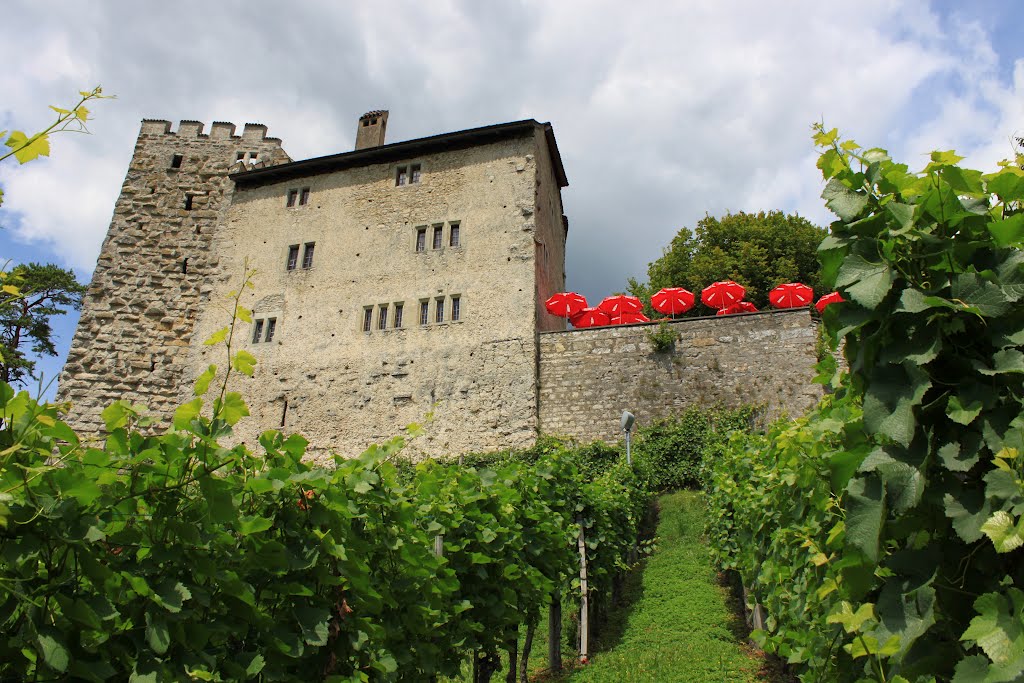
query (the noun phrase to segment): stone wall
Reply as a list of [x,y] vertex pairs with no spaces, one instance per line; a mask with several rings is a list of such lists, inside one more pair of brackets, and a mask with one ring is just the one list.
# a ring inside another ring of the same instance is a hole
[[149,406],[156,415],[169,416],[180,397],[186,356],[199,306],[200,292],[218,259],[209,249],[234,187],[227,174],[243,164],[272,165],[289,161],[278,139],[266,137],[266,126],[246,123],[243,134],[236,137],[234,124],[215,122],[207,135],[198,121],[181,121],[177,132],[171,132],[171,122],[159,120],[143,121],[136,146],[83,306],[73,342],[59,382],[58,400],[73,402],[74,409],[68,421],[86,433],[102,429],[101,411],[114,400],[123,399]]
[[785,413],[796,417],[812,407],[822,395],[822,386],[810,383],[815,373],[817,324],[806,309],[690,319],[669,324],[680,336],[671,352],[656,353],[648,337],[658,324],[623,326],[544,333],[539,336],[540,363],[539,422],[541,433],[566,435],[585,440],[615,440],[621,437],[619,418],[623,409],[632,411],[641,425],[699,404],[721,404],[734,406],[746,403],[764,406],[769,419]]

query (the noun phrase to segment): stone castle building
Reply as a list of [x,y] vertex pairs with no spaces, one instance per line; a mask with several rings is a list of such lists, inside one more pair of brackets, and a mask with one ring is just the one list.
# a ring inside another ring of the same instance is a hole
[[168,121],[144,120],[60,382],[58,398],[73,402],[69,422],[87,432],[102,431],[101,410],[118,398],[144,404],[164,418],[192,396],[193,382],[211,364],[226,367],[224,348],[201,343],[229,322],[229,293],[239,289],[246,269],[255,269],[254,288],[243,290],[241,304],[253,311],[253,323],[239,323],[233,343],[259,359],[254,378],[236,375],[233,388],[242,392],[252,413],[235,427],[239,438],[251,443],[268,427],[303,433],[313,454],[334,450],[349,456],[432,414],[424,435],[413,442],[412,451],[432,455],[525,446],[541,432],[614,440],[619,411],[630,407],[642,422],[702,402],[768,404],[770,414],[803,412],[821,393],[808,384],[813,374],[815,329],[806,311],[678,322],[680,341],[669,355],[654,353],[642,326],[565,331],[565,320],[547,314],[542,302],[564,288],[567,223],[560,194],[567,181],[551,125],[527,119],[386,145],[387,111],[373,111],[359,118],[355,151],[293,162],[263,125],[246,124],[240,136],[233,124],[182,121],[174,133]]

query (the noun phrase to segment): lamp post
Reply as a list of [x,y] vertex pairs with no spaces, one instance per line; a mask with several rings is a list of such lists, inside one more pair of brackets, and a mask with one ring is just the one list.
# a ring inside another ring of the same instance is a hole
[[624,410],[621,417],[620,424],[626,436],[626,447],[627,465],[631,466],[631,445],[630,441],[631,431],[635,421],[635,416],[628,411]]

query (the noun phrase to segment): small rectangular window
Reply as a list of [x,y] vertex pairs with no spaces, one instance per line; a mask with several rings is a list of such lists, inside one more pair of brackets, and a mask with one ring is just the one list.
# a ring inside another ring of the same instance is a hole
[[420,182],[421,172],[421,164],[414,164],[410,166],[410,184],[417,184]]
[[276,318],[268,318],[267,321],[267,325],[265,341],[269,343],[272,341],[275,333],[276,325]]
[[420,325],[424,326],[428,324],[428,320],[429,301],[420,301]]
[[394,323],[394,328],[401,328],[403,321],[403,311],[404,307],[403,304],[395,304]]
[[450,236],[449,245],[452,247],[460,247],[460,224],[456,223],[452,223],[450,226]]
[[260,319],[255,321],[253,335],[252,339],[252,343],[258,343],[261,341],[264,324],[264,320]]
[[403,166],[399,166],[396,170],[396,175],[395,186],[404,186],[407,181],[407,167]]
[[295,270],[297,266],[299,250],[299,245],[290,245],[289,248],[286,269],[289,271]]
[[289,190],[287,196],[287,201],[286,206],[290,208],[295,206],[298,196],[298,190]]
[[240,161],[244,160],[245,156],[245,152],[237,152],[236,155],[236,161]]
[[172,156],[170,167],[174,169],[178,169],[181,168],[183,160],[183,155],[176,154]]
[[258,157],[258,152],[253,151],[249,153],[249,157],[250,161],[255,161]]
[[416,252],[425,252],[426,227],[422,227],[417,229],[416,240]]
[[387,305],[380,305],[378,313],[378,329],[383,330],[387,329],[388,307]]
[[461,311],[460,302],[460,297],[454,296],[451,299],[451,320],[456,321],[460,320]]
[[372,308],[367,307],[364,309],[363,332],[370,332],[372,324]]
[[310,193],[310,188],[302,188],[299,200],[299,205],[304,205],[308,204]]
[[304,249],[302,267],[304,269],[308,269],[312,267],[315,244],[314,242],[304,244]]
[[433,228],[433,233],[432,248],[436,250],[442,248],[443,226],[441,225],[435,225]]
[[435,323],[444,323],[444,298],[437,298],[435,301]]
[[184,209],[187,210],[193,210],[193,195],[189,194],[185,194]]

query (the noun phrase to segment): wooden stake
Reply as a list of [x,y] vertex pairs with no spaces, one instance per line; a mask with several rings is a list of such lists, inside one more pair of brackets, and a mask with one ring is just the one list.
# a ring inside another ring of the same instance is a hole
[[580,556],[580,584],[581,596],[580,629],[580,661],[586,663],[589,653],[589,596],[587,576],[587,568],[586,547],[583,527],[581,519],[578,541],[578,545]]
[[561,602],[560,593],[557,588],[552,594],[549,610],[549,617],[548,656],[549,665],[552,672],[559,672],[562,670],[561,647]]

